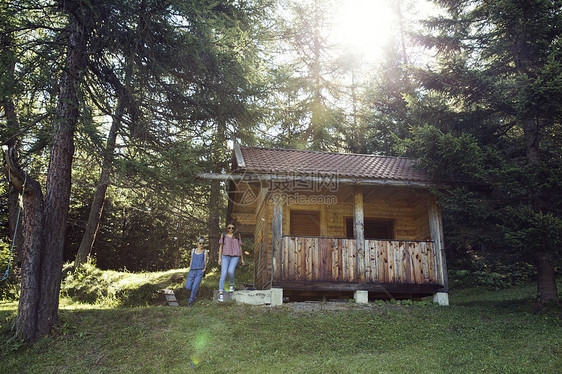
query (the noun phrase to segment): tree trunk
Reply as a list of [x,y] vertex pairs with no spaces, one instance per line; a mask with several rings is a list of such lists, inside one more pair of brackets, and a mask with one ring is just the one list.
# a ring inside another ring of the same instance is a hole
[[75,268],[78,269],[82,264],[86,262],[89,255],[93,247],[100,223],[109,182],[115,147],[118,129],[121,123],[125,106],[125,100],[121,95],[117,106],[115,116],[112,121],[112,125],[109,132],[99,180],[97,186],[94,198],[90,211],[88,221],[75,261]]
[[[13,154],[19,153],[19,142],[15,136],[20,126],[16,108],[14,103],[12,89],[11,85],[15,86],[15,64],[16,60],[13,51],[13,41],[9,34],[4,34],[0,36],[1,58],[7,63],[5,67],[6,70],[4,74],[8,78],[6,81],[6,86],[2,85],[3,94],[4,96],[1,101],[1,106],[4,111],[8,133],[11,137],[6,143]],[[19,202],[19,192],[12,187],[9,192],[8,202],[9,222],[8,221],[10,237],[13,241],[12,245],[14,249],[13,258],[21,261],[21,254],[23,243],[23,231],[20,225],[22,217],[20,213],[20,222],[18,222]],[[16,230],[17,226],[21,229]]]
[[43,196],[39,183],[24,173],[16,163],[15,150],[12,145],[5,154],[4,169],[12,186],[20,193],[24,192],[22,198],[24,207],[22,218],[22,230],[24,234],[24,240],[22,248],[21,289],[16,322],[16,335],[24,340],[33,341],[37,339],[37,317],[39,306],[41,290],[41,258],[43,247]]
[[[220,216],[224,210],[222,201],[220,181],[211,181],[210,186],[209,206],[208,207],[209,214],[207,223],[209,235],[209,255],[210,261],[215,262],[218,260],[218,256],[220,233]],[[220,112],[217,119],[216,134],[211,156],[213,164],[212,168],[214,173],[222,173],[224,166],[223,154],[226,148],[226,123]]]
[[74,149],[74,135],[79,115],[78,92],[79,79],[85,66],[85,39],[81,25],[71,16],[68,29],[70,33],[66,67],[62,74],[56,114],[57,122],[54,127],[54,134],[51,149],[46,186],[44,213],[44,249],[42,257],[41,282],[41,295],[37,329],[39,336],[47,335],[58,319],[59,291],[60,291],[64,243],[69,206],[71,183],[71,172]]
[[41,294],[41,256],[44,249],[43,234],[44,223],[43,214],[43,196],[39,183],[29,177],[27,177],[23,202],[24,205],[22,226],[24,234],[24,240],[22,254],[21,281],[21,289],[16,324],[16,335],[24,340],[30,341],[34,341],[39,337],[37,328],[38,316]]
[[8,154],[6,165],[12,185],[20,191],[25,182],[23,227],[24,233],[24,240],[22,266],[22,286],[16,325],[17,334],[23,340],[34,341],[49,333],[57,321],[65,233],[69,204],[72,160],[74,151],[74,143],[73,138],[78,118],[78,86],[81,74],[85,64],[85,30],[76,19],[71,16],[68,25],[69,41],[65,68],[60,79],[60,89],[51,146],[51,152],[47,174],[46,195],[43,200],[40,184],[22,173],[13,161],[14,154]]
[[556,275],[554,269],[552,257],[549,252],[541,251],[537,251],[535,255],[537,270],[537,300],[534,308],[539,312],[543,307],[544,303],[550,301],[558,301],[558,294],[556,280]]
[[13,262],[21,261],[22,257],[22,253],[23,241],[24,240],[22,226],[23,215],[19,205],[19,194],[17,190],[11,188],[9,193],[8,202],[9,225],[10,239],[12,239],[13,250],[12,259]]
[[[22,224],[23,216],[20,208],[19,195],[19,191],[11,186],[8,195],[8,216],[9,234],[12,241],[13,249],[13,261],[20,260],[22,259],[22,252],[24,236],[23,235]],[[16,155],[19,150],[19,144],[15,141],[9,141],[8,146]],[[4,105],[4,109],[7,117],[9,117],[8,112],[9,111],[8,107],[12,107],[15,113],[15,108],[10,100],[10,105]],[[11,129],[11,124],[7,126]],[[15,125],[17,127],[17,121]],[[7,122],[10,123],[9,119]]]
[[537,283],[538,298],[546,301],[558,298],[558,294],[556,282],[556,277],[554,269],[552,265],[553,261],[550,252],[537,251],[535,256],[538,270]]
[[527,165],[532,168],[540,162],[539,141],[539,134],[538,123],[532,118],[524,120],[522,126],[524,131],[525,145],[525,149],[527,160]]
[[179,244],[180,232],[180,221],[179,218],[176,224],[176,231],[174,243],[174,260],[173,265],[174,269],[178,269],[180,266],[180,261],[181,255],[180,257],[181,249]]
[[209,214],[207,223],[209,235],[209,260],[216,263],[218,259],[218,255],[220,234],[220,202],[221,198],[220,193],[220,181],[211,181],[210,184],[209,209],[208,207]]
[[402,57],[402,64],[406,65],[408,64],[408,60],[405,39],[405,32],[403,16],[401,8],[401,2],[402,1],[398,0],[394,2],[396,14],[398,18],[399,26],[400,37]]
[[[554,266],[551,255],[548,250],[542,249],[538,249],[535,253],[535,258],[537,269],[537,299],[535,305],[537,311],[542,310],[544,302],[552,300],[558,300],[558,296]],[[525,148],[527,159],[527,167],[532,168],[536,167],[541,161],[539,146],[539,126],[536,120],[530,118],[523,121],[522,125],[524,132]],[[541,205],[539,201],[530,201],[533,210],[538,211],[537,207]]]

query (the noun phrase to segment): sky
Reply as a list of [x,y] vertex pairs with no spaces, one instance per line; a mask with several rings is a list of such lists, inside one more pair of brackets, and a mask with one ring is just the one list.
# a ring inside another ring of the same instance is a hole
[[437,11],[432,2],[425,0],[336,0],[334,4],[333,29],[330,38],[339,45],[363,57],[367,63],[375,63],[381,58],[385,46],[390,39],[399,35],[399,19],[397,10],[399,5],[403,19],[404,27],[407,31],[420,28],[418,21],[431,15],[435,15]]

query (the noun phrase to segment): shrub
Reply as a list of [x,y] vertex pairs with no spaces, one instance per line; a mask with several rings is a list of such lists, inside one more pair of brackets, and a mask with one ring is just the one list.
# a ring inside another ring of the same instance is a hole
[[61,287],[62,296],[66,296],[76,301],[93,304],[107,298],[109,294],[108,292],[110,285],[103,276],[103,272],[92,263],[89,262],[82,265],[78,270],[74,271],[71,264],[65,265],[63,272],[63,281]]
[[117,306],[135,306],[146,305],[156,300],[158,296],[159,285],[150,283],[149,280],[137,274],[123,273],[112,271],[103,271],[99,269],[92,263],[86,263],[80,267],[80,269],[74,271],[71,264],[66,265],[63,271],[63,280],[61,288],[62,295],[67,297],[75,301],[92,304],[102,304],[114,307]]
[[502,289],[524,284],[533,278],[535,274],[535,269],[522,263],[520,266],[514,267],[516,266],[497,268],[502,272],[488,271],[448,270],[449,283],[452,287],[463,288],[479,286],[484,286],[490,289]]
[[11,264],[11,269],[9,267],[11,252],[11,248],[10,244],[0,240],[0,300],[11,301],[19,298],[20,284],[20,278],[13,275],[15,271],[13,258]]
[[[11,275],[7,279],[0,281],[0,300],[5,301],[13,301],[18,299],[20,294],[21,285],[21,281],[20,277],[15,276]],[[1,274],[3,277],[4,273]]]
[[147,283],[135,287],[127,288],[123,288],[115,292],[114,298],[120,305],[127,306],[132,306],[145,305],[153,302],[159,297],[158,293],[159,289],[158,285]]

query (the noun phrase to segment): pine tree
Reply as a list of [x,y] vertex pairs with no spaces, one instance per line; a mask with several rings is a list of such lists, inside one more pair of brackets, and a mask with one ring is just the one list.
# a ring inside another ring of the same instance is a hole
[[487,206],[486,220],[489,232],[498,228],[505,245],[509,245],[512,256],[533,256],[537,269],[537,307],[540,308],[545,301],[558,299],[554,268],[555,264],[560,258],[560,237],[557,233],[562,226],[560,194],[562,179],[559,171],[562,165],[560,148],[562,109],[562,67],[560,60],[562,49],[560,42],[562,22],[561,2],[549,0],[505,1],[440,1],[446,8],[449,16],[434,18],[426,23],[430,34],[418,39],[421,43],[438,51],[438,60],[435,69],[417,71],[417,77],[426,91],[425,99],[411,104],[421,126],[414,132],[417,138],[409,145],[414,155],[420,156],[426,167],[442,175],[452,171],[461,172],[487,187],[488,195],[479,195],[480,202]]
[[317,150],[334,150],[343,149],[341,130],[344,117],[342,108],[338,108],[338,99],[342,94],[344,89],[336,77],[344,72],[342,61],[338,61],[339,52],[336,47],[329,39],[331,0],[311,0],[302,2],[289,4],[288,19],[280,29],[279,62],[280,66],[275,69],[278,80],[274,88],[273,98],[278,104],[277,109],[278,113],[274,119],[274,131],[278,133],[276,145],[287,147],[306,148]]

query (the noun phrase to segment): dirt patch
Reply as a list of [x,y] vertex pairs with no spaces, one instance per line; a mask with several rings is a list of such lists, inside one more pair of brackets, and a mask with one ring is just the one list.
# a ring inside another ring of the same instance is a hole
[[305,302],[292,302],[284,303],[282,307],[296,313],[319,312],[327,311],[332,312],[360,310],[387,310],[390,308],[395,309],[399,309],[401,305],[397,305],[383,304],[385,305],[371,303],[367,304],[359,304],[351,302],[339,301],[326,301],[328,302],[320,301],[309,301]]

